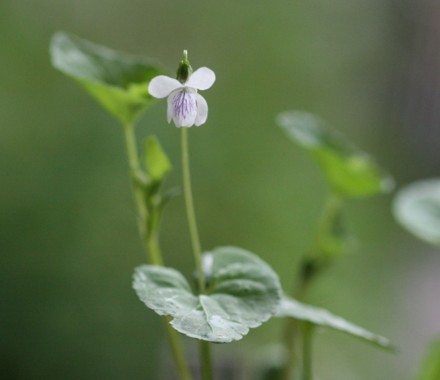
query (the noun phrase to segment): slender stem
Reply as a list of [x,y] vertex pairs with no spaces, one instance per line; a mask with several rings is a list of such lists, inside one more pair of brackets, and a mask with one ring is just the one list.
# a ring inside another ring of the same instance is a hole
[[147,236],[145,239],[146,241],[146,246],[147,246],[151,261],[154,265],[158,265],[162,266],[163,264],[163,260],[161,255],[157,237],[156,234],[152,234]]
[[[189,152],[187,130],[184,126],[182,129],[181,143],[182,147],[182,168],[184,192],[187,215],[188,222],[196,269],[198,276],[198,284],[200,293],[205,293],[205,281],[202,263],[202,251],[197,226],[192,192],[189,159]],[[211,355],[209,342],[204,341],[200,341],[200,352],[201,372],[203,380],[212,380],[213,376]]]
[[286,356],[287,360],[284,366],[282,373],[282,380],[292,380],[294,375],[294,371],[296,366],[296,358],[295,351],[297,336],[298,328],[298,324],[297,320],[293,319],[287,319],[286,324],[284,338],[284,343],[287,351]]
[[183,349],[181,341],[177,331],[172,328],[169,324],[169,320],[167,317],[163,317],[162,320],[164,324],[165,330],[167,334],[167,338],[172,352],[178,375],[181,380],[192,380],[192,377],[189,371],[188,367],[186,363],[186,359],[183,353]]
[[201,371],[202,369],[202,379],[205,380],[212,380],[213,378],[212,363],[212,359],[210,343],[206,341],[200,341],[200,354],[202,366]]
[[[311,254],[305,256],[302,261],[299,278],[294,287],[291,295],[298,300],[302,300],[305,296],[310,286],[321,272],[321,270],[325,262],[322,257],[322,242],[334,222],[335,217],[340,208],[343,201],[339,195],[330,192],[327,198],[319,223],[314,247]],[[284,332],[284,340],[287,353],[287,361],[283,370],[283,380],[292,380],[294,375],[294,370],[296,363],[295,346],[299,331],[298,322],[294,319],[287,320]]]
[[147,212],[144,198],[144,194],[139,182],[141,181],[141,168],[139,162],[138,154],[134,129],[133,125],[129,124],[124,126],[124,133],[127,152],[131,176],[134,195],[137,208],[138,216],[138,225],[140,234],[144,238],[145,223],[147,215]]
[[[139,232],[148,250],[151,263],[155,265],[162,265],[162,259],[156,233],[152,234],[147,231],[147,209],[144,196],[144,190],[141,183],[143,173],[139,161],[134,128],[131,124],[124,125],[124,132],[127,152],[133,186],[132,187],[138,214],[138,222]],[[163,320],[168,339],[178,374],[181,380],[191,380],[192,378],[187,365],[178,333],[170,326],[166,317]]]
[[191,183],[188,140],[186,127],[182,127],[181,143],[182,147],[182,167],[184,191],[185,201],[189,228],[195,263],[198,276],[198,282],[200,293],[205,293],[205,283],[202,265],[202,251],[198,231],[194,207]]
[[312,369],[312,349],[313,329],[313,325],[306,322],[303,327],[302,353],[303,367],[302,380],[313,380]]
[[125,137],[127,152],[131,174],[134,195],[138,214],[138,229],[144,243],[148,249],[150,261],[154,265],[162,265],[163,261],[158,247],[156,235],[152,236],[146,229],[148,213],[146,205],[144,190],[142,183],[144,174],[140,166],[135,134],[133,125],[129,124],[129,125],[124,126]]

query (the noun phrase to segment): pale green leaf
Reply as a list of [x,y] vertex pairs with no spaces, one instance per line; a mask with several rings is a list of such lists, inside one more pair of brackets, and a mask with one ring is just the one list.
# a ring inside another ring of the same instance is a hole
[[158,140],[155,136],[151,136],[146,139],[145,146],[145,155],[147,170],[148,173],[153,180],[161,182],[171,169],[171,164],[167,156],[161,146]]
[[394,202],[394,214],[398,222],[410,232],[419,238],[434,245],[440,246],[440,179],[430,179],[413,183],[400,190],[397,195]]
[[174,269],[147,265],[141,266],[135,269],[133,286],[140,299],[150,308],[160,315],[172,316],[171,324],[178,331],[190,337],[218,343],[223,343],[238,340],[248,333],[249,329],[257,327],[267,320],[276,312],[280,299],[281,290],[278,277],[266,263],[253,254],[242,249],[231,247],[220,247],[209,253],[206,262],[212,261],[206,270],[209,281],[206,294],[195,295],[191,291],[189,285],[182,275]]
[[304,304],[301,303],[291,298],[284,296],[281,301],[277,314],[278,317],[290,317],[302,321],[306,321],[318,326],[327,327],[345,333],[381,347],[391,349],[392,345],[388,339],[379,335],[375,334],[344,319],[335,315],[324,309]]
[[288,111],[280,114],[277,119],[278,123],[290,138],[311,154],[321,167],[333,191],[345,197],[362,197],[390,191],[394,185],[390,176],[384,173],[376,164],[370,156],[350,143],[339,133],[333,130],[317,117],[308,113],[296,111]]
[[153,99],[148,93],[148,83],[154,77],[160,74],[160,71],[147,60],[143,58],[115,51],[64,32],[57,32],[52,38],[50,50],[53,66],[65,74],[75,79],[104,106],[104,108],[124,124],[133,123],[139,115],[152,104]]

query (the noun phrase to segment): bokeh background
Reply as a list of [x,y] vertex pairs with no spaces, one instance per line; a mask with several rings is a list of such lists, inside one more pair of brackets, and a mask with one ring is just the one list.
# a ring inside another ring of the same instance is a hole
[[[364,0],[272,0],[175,1],[167,0],[1,0],[0,5],[0,303],[0,377],[7,379],[161,379],[169,366],[161,321],[140,303],[131,288],[132,268],[147,260],[137,234],[121,128],[94,100],[50,65],[48,46],[52,33],[62,29],[115,49],[156,58],[173,74],[183,49],[188,49],[193,67],[208,66],[217,73],[217,83],[205,96],[211,109],[207,125],[190,132],[193,182],[203,246],[236,245],[251,250],[267,260],[280,275],[285,289],[293,285],[300,256],[310,247],[327,188],[315,164],[275,126],[276,113],[293,108],[317,113],[371,154],[395,177],[398,186],[423,178],[438,176],[440,165],[439,147],[440,101],[439,8],[438,1]],[[415,240],[394,223],[390,210],[392,195],[350,202],[347,208],[349,226],[360,242],[356,252],[340,260],[313,287],[307,300],[392,339],[399,348],[398,354],[386,353],[335,332],[323,332],[316,337],[316,376],[324,380],[400,380],[413,378],[427,342],[440,330],[440,256],[438,250]],[[182,197],[168,206],[163,223],[162,244],[167,263],[191,274],[192,260]],[[156,133],[173,161],[174,167],[166,186],[180,186],[179,130],[165,123],[165,102],[159,102],[142,117],[137,131],[140,138]],[[282,332],[280,323],[273,320],[237,343],[215,347],[219,362],[236,358],[251,365],[269,357],[255,347],[276,342]],[[196,352],[193,342],[185,341],[189,352]]]

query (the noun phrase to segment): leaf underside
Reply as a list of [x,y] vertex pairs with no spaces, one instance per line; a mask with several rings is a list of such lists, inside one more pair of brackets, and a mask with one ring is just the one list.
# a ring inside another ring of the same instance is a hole
[[159,69],[143,58],[112,50],[64,32],[56,32],[51,41],[50,52],[53,66],[59,70],[77,81],[111,114],[124,124],[132,123],[153,103],[153,99],[148,92],[148,84],[151,79],[161,73]]
[[388,339],[379,335],[375,334],[344,319],[331,313],[324,309],[304,304],[286,296],[284,296],[281,301],[279,308],[276,315],[279,317],[290,317],[299,320],[309,322],[317,326],[326,327],[339,331],[358,338],[383,348],[394,349]]

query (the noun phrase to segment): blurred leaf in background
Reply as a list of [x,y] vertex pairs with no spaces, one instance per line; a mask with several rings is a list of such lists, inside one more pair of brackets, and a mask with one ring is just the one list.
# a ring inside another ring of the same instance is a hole
[[416,380],[436,380],[440,379],[440,338],[431,343],[428,349],[428,352],[422,363],[422,368],[420,374],[416,378]]
[[410,232],[419,238],[429,243],[440,246],[440,179],[423,180],[410,184],[399,190],[394,202],[394,214],[397,221]]
[[317,161],[324,173],[333,192],[345,197],[363,197],[380,193],[390,192],[393,187],[393,179],[379,168],[372,158],[346,140],[342,134],[332,129],[316,116],[305,112],[289,111],[279,115],[277,120],[279,124],[290,138],[302,147]]

